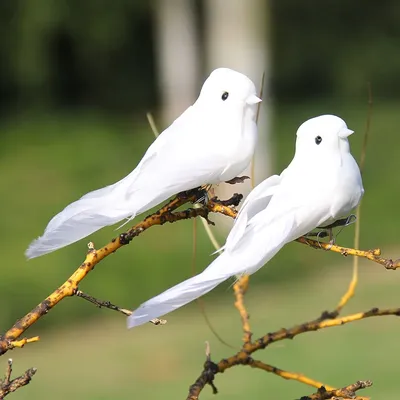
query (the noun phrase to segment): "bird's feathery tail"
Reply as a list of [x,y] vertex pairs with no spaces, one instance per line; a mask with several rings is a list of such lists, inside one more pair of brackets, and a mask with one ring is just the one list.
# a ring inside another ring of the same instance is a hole
[[72,203],[51,219],[47,226],[43,235],[32,242],[26,251],[25,254],[28,259],[37,257],[54,251],[77,241],[106,226],[112,225],[127,217],[134,216],[132,204],[128,208],[123,200],[125,196],[122,180],[113,185],[88,193],[80,199]]
[[[298,236],[292,234],[296,221],[293,215],[289,215],[264,224],[262,229],[257,229],[260,224],[247,222],[246,236],[240,226],[240,219],[236,222],[227,240],[227,245],[224,252],[220,255],[201,273],[171,288],[140,305],[128,318],[127,325],[131,328],[148,322],[152,319],[160,317],[183,306],[207,293],[224,281],[231,277],[244,274],[253,274],[274,256],[287,242]],[[237,237],[232,233],[237,229],[241,230],[242,238]],[[246,222],[251,213],[244,212],[241,218]],[[232,250],[231,246],[230,237],[235,240],[240,239],[240,243],[235,243]],[[259,219],[263,219],[262,214]]]
[[177,309],[185,305],[209,292],[222,282],[235,275],[235,271],[231,269],[226,258],[231,258],[224,253],[217,258],[201,273],[180,283],[140,305],[127,320],[127,325],[129,329],[146,323],[155,318],[160,317]]

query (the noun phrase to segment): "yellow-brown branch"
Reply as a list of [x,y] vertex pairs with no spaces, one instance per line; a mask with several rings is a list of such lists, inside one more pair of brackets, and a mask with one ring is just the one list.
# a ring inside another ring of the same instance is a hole
[[[232,206],[237,206],[243,196],[236,194],[228,201],[218,201],[214,198],[209,201],[205,207],[174,212],[178,208],[184,204],[196,202],[199,197],[199,190],[195,189],[190,191],[180,193],[158,211],[145,219],[98,250],[91,246],[84,261],[72,275],[58,288],[30,312],[19,320],[6,332],[0,336],[0,356],[15,346],[10,343],[15,341],[31,326],[47,313],[64,298],[75,295],[79,284],[100,261],[131,241],[135,237],[154,225],[162,225],[167,222],[172,223],[182,219],[187,219],[201,216],[207,219],[210,212],[223,214],[232,218],[236,218],[237,212]],[[302,237],[296,241],[315,248],[333,251],[345,255],[350,255],[367,258],[384,266],[388,269],[395,269],[400,267],[400,259],[396,261],[380,257],[380,249],[364,251],[332,245]]]
[[241,315],[243,328],[245,334],[244,343],[242,349],[232,356],[223,359],[217,363],[213,363],[208,357],[200,376],[190,388],[187,400],[197,400],[203,388],[208,384],[215,387],[213,382],[216,374],[225,372],[228,369],[238,365],[248,365],[254,368],[258,368],[277,375],[285,379],[292,379],[320,389],[316,394],[310,396],[321,396],[319,397],[309,397],[313,400],[321,399],[329,399],[336,396],[350,393],[359,389],[354,389],[355,385],[340,389],[336,389],[317,381],[303,375],[285,371],[262,362],[254,360],[251,355],[257,351],[265,348],[271,344],[286,339],[292,339],[296,336],[304,333],[346,324],[371,317],[384,316],[391,315],[396,316],[400,316],[400,308],[382,309],[374,308],[365,312],[357,313],[338,318],[335,312],[332,313],[324,312],[320,318],[300,324],[288,329],[284,328],[274,332],[265,335],[254,341],[251,340],[251,333],[247,318],[247,311],[244,305],[243,298],[245,292],[248,286],[248,276],[243,276],[234,286],[236,300],[235,305]]
[[25,344],[30,343],[36,342],[40,340],[40,337],[38,336],[34,336],[36,337],[28,338],[24,338],[19,340],[13,341],[10,342],[10,346],[9,349],[17,348],[21,348],[24,347]]
[[[203,208],[189,208],[188,210],[172,212],[181,206],[187,203],[193,203],[203,196],[202,192],[197,189],[189,191],[180,193],[158,211],[149,216],[126,232],[121,234],[103,247],[97,250],[92,243],[90,243],[89,250],[84,261],[72,275],[58,288],[30,312],[19,320],[6,332],[0,336],[0,356],[15,347],[15,343],[20,343],[17,339],[31,326],[47,313],[62,300],[67,297],[75,295],[78,289],[78,285],[99,262],[123,246],[129,243],[132,239],[151,227],[155,225],[162,225],[167,222],[172,223],[184,219],[194,218],[200,216],[207,219],[210,212],[216,212],[231,216],[237,215],[235,211],[232,207],[238,205],[243,196],[235,193],[232,198],[226,201],[219,201],[215,198],[210,200]],[[24,344],[29,342],[25,341]]]
[[[194,203],[198,201],[200,192],[196,189],[191,191],[180,193],[158,211],[145,219],[100,249],[96,250],[93,244],[89,243],[89,250],[84,261],[78,268],[65,282],[29,313],[16,322],[7,332],[0,336],[0,356],[15,347],[21,347],[27,343],[38,341],[38,337],[17,340],[25,331],[47,313],[64,298],[76,295],[79,284],[100,261],[131,241],[135,237],[154,225],[162,225],[167,222],[171,223],[184,219],[194,218],[200,216],[212,223],[208,218],[209,213],[220,213],[235,219],[237,213],[236,209],[232,207],[238,205],[243,196],[236,194],[228,201],[219,201],[214,198],[208,201],[206,205],[200,208],[192,208],[182,211],[175,211],[181,206],[187,203]],[[320,383],[304,376],[284,371],[252,359],[250,355],[256,351],[262,349],[279,340],[288,339],[303,333],[340,325],[374,316],[393,315],[400,316],[400,309],[388,309],[384,310],[374,309],[367,312],[354,314],[340,318],[336,318],[338,312],[326,313],[319,319],[296,326],[290,329],[283,329],[266,335],[256,341],[252,341],[247,312],[243,303],[243,297],[247,289],[248,277],[244,277],[234,286],[237,299],[235,304],[242,318],[244,334],[244,344],[242,349],[234,355],[215,364],[208,359],[202,374],[191,387],[188,399],[197,399],[200,392],[206,384],[211,384],[214,391],[213,381],[215,373],[220,373],[236,365],[249,365],[272,372],[286,379],[294,379],[317,387]],[[380,248],[366,251],[332,245],[303,237],[299,237],[297,241],[317,249],[322,249],[339,253],[345,256],[349,255],[362,257],[384,266],[388,269],[396,269],[400,267],[400,259],[395,261],[381,257]],[[22,377],[16,378],[28,383],[33,373],[27,371]]]
[[242,350],[230,357],[220,361],[218,364],[218,372],[223,372],[227,369],[235,365],[244,364],[248,356],[257,351],[265,348],[271,344],[286,339],[293,339],[294,337],[304,333],[332,327],[339,326],[371,317],[386,316],[391,315],[396,316],[400,316],[400,308],[382,309],[374,308],[368,311],[357,313],[334,319],[314,320],[300,324],[288,329],[284,328],[274,332],[269,333],[250,343],[245,344]]
[[400,259],[394,260],[380,257],[381,253],[380,249],[365,250],[361,250],[343,247],[326,243],[321,242],[304,237],[299,237],[301,238],[296,239],[297,242],[308,245],[316,249],[321,249],[338,253],[342,254],[344,256],[350,255],[368,259],[369,260],[377,263],[383,266],[387,269],[394,269],[400,268]]
[[248,365],[253,368],[261,369],[279,376],[287,380],[294,380],[299,382],[317,388],[317,389],[323,386],[328,390],[334,390],[334,388],[324,384],[321,382],[312,379],[302,374],[286,371],[270,365],[258,360],[250,359]]
[[373,317],[393,315],[394,316],[400,316],[400,308],[396,308],[384,309],[374,308],[368,311],[352,314],[338,318],[332,319],[327,319],[320,321],[317,320],[300,324],[288,329],[283,329],[270,333],[269,333],[258,339],[250,345],[246,346],[246,351],[250,354],[260,349],[262,349],[273,343],[286,339],[292,339],[296,336],[302,333],[316,331],[322,329],[338,326],[368,318]]
[[308,396],[304,396],[299,400],[325,400],[329,399],[338,398],[346,400],[346,399],[361,400],[366,400],[369,398],[356,396],[356,392],[361,389],[367,388],[372,386],[372,382],[368,380],[366,381],[358,381],[355,383],[339,389],[329,389],[323,386],[315,393]]
[[244,333],[243,340],[244,343],[250,343],[252,335],[250,326],[249,321],[249,316],[247,311],[244,305],[244,296],[248,288],[249,280],[249,275],[244,275],[235,283],[233,287],[236,299],[235,303],[235,307],[236,307],[241,317],[243,330]]

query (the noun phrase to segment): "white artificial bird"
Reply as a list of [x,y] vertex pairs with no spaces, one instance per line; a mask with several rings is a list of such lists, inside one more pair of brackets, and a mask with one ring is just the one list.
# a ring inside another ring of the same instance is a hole
[[148,149],[138,165],[129,175],[114,184],[87,194],[69,205],[49,222],[43,235],[32,242],[25,253],[27,258],[33,258],[51,252],[75,242],[106,226],[112,225],[127,218],[131,219],[179,192],[192,189],[205,184],[216,184],[236,178],[249,164],[254,152],[257,140],[256,112],[259,101],[253,82],[245,75],[227,68],[220,68],[213,71],[204,83],[199,96],[195,103],[191,106],[166,129],[158,137]]
[[346,215],[359,204],[364,192],[359,167],[351,154],[347,137],[352,133],[341,118],[331,115],[323,115],[304,122],[298,129],[295,154],[291,163],[281,174],[272,176],[261,183],[250,192],[239,213],[223,247],[224,252],[220,255],[201,273],[169,289],[139,306],[128,319],[127,323],[129,328],[137,326],[168,313],[192,301],[208,292],[228,278],[243,274],[251,274],[257,271],[267,262],[286,244],[320,226],[325,226]]

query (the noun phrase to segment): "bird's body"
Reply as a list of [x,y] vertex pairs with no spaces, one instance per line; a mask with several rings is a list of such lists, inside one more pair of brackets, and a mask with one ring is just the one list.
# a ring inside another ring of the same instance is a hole
[[231,69],[221,68],[214,71],[205,82],[197,101],[191,106],[166,129],[158,137],[148,149],[137,167],[126,177],[114,184],[87,194],[68,206],[51,220],[45,230],[44,235],[33,241],[26,252],[28,259],[39,256],[68,245],[106,226],[114,224],[127,218],[131,219],[181,191],[188,190],[206,184],[215,184],[233,179],[247,167],[253,155],[257,139],[257,127],[255,121],[257,103],[261,100],[256,97],[255,85],[245,76]]
[[208,292],[225,280],[236,275],[254,273],[273,257],[283,246],[319,226],[323,226],[348,214],[359,202],[364,192],[359,168],[350,152],[347,136],[352,133],[347,127],[344,121],[335,116],[325,115],[305,122],[297,131],[296,152],[291,164],[278,176],[272,176],[257,186],[248,196],[223,247],[224,252],[209,265],[202,273],[175,286],[141,305],[128,319],[128,327],[137,326],[182,306]]

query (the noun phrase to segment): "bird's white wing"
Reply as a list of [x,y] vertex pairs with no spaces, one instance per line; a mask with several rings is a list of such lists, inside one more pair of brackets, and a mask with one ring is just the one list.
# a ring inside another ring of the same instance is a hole
[[[232,179],[246,168],[253,154],[257,138],[257,130],[255,122],[255,105],[259,100],[255,95],[254,84],[245,76],[229,69],[218,69],[211,74],[204,84],[197,101],[172,123],[170,127],[163,131],[147,151],[138,166],[127,176],[114,184],[87,194],[77,201],[71,204],[53,218],[48,225],[43,236],[34,241],[25,253],[28,258],[39,256],[70,244],[92,233],[105,226],[114,224],[126,218],[132,218],[138,214],[146,211],[180,191],[188,190],[207,183],[218,183]],[[221,90],[226,90],[235,95],[227,103],[225,97],[221,99]]]
[[[228,238],[225,251],[200,274],[181,283],[141,305],[128,319],[128,327],[136,326],[174,310],[210,291],[220,283],[231,276],[245,273],[250,274],[254,273],[273,257],[285,244],[305,234],[315,228],[340,215],[348,212],[359,203],[363,193],[360,172],[349,151],[347,137],[351,132],[340,118],[332,116],[324,116],[309,120],[298,129],[295,156],[283,175],[279,179],[275,177],[266,181],[249,196]],[[307,172],[310,165],[319,165],[325,163],[329,166],[328,179],[324,170],[317,168],[311,172]]]
[[[225,135],[221,135],[221,131],[232,131],[241,127],[241,116],[234,116],[231,121],[227,122],[219,120],[217,115],[213,117],[213,111],[209,111],[206,119],[203,112],[192,106],[158,137],[157,142],[153,148],[148,149],[157,155],[149,162],[145,163],[134,181],[130,182],[127,191],[127,197],[130,202],[134,201],[139,211],[148,206],[145,202],[140,201],[141,197],[148,199],[154,197],[154,203],[159,199],[159,194],[167,194],[164,199],[178,192],[196,187],[208,183],[219,183],[221,176],[231,164],[239,163],[238,159],[232,159],[230,151],[226,150],[228,144]],[[247,163],[238,171],[239,174],[247,167]]]
[[[112,225],[126,218],[132,219],[137,215],[148,210],[178,192],[191,189],[203,184],[217,182],[230,161],[223,155],[223,149],[214,137],[215,129],[220,128],[214,123],[215,118],[206,118],[192,107],[187,109],[171,126],[161,133],[149,148],[135,170],[117,183],[89,193],[69,205],[52,219],[47,226],[43,235],[31,243],[25,254],[30,259],[59,249],[77,241],[106,226]],[[234,124],[240,127],[241,123]]]
[[[158,197],[162,201],[169,197],[169,194],[163,195],[162,188],[157,188],[157,182],[148,174],[142,178],[141,196],[137,196],[132,202],[129,192],[133,192],[137,185],[143,170],[150,167],[150,172],[158,177],[157,170],[162,169],[158,162],[155,168],[151,168],[158,156],[164,152],[173,152],[168,146],[173,146],[174,130],[167,129],[152,143],[135,169],[129,174],[118,182],[100,189],[87,193],[78,200],[70,204],[50,220],[43,235],[32,242],[24,254],[30,259],[51,252],[75,242],[106,226],[114,224],[128,217],[133,217],[148,205],[148,209],[157,203]],[[192,107],[190,107],[177,119],[178,125],[180,119],[186,120],[187,116],[191,113]],[[149,190],[143,190],[143,186],[150,188]],[[161,190],[156,193],[157,189]]]
[[[201,273],[169,289],[157,296],[140,305],[128,318],[127,325],[130,328],[149,322],[151,319],[160,317],[181,307],[209,292],[221,283],[233,276],[245,273],[253,273],[278,252],[283,246],[293,230],[294,224],[294,215],[289,215],[280,220],[276,219],[273,223],[266,226],[266,231],[261,232],[253,225],[250,230],[243,235],[240,241],[246,240],[247,246],[240,246],[240,251],[230,252],[228,249],[217,258]],[[246,229],[249,230],[249,224]]]
[[228,250],[234,247],[244,234],[248,223],[254,216],[267,207],[281,180],[281,176],[277,175],[273,175],[262,182],[253,189],[247,197],[236,218],[233,227],[228,236],[225,244],[219,251],[224,250]]
[[[236,275],[254,273],[272,258],[286,244],[308,232],[317,226],[329,217],[330,203],[333,193],[325,190],[320,191],[312,184],[303,186],[294,175],[289,181],[284,181],[275,176],[264,182],[263,190],[259,187],[256,193],[251,195],[237,222],[244,225],[239,225],[237,233],[231,237],[232,241],[222,254],[216,259],[200,274],[183,282],[142,304],[128,319],[128,326],[133,327],[141,324],[170,312],[192,301],[208,292],[227,279]],[[268,203],[266,207],[261,207],[260,201],[264,198],[264,204]]]

